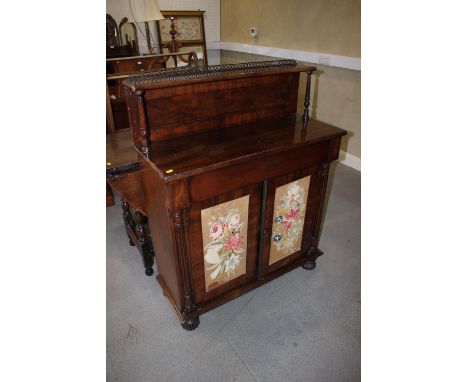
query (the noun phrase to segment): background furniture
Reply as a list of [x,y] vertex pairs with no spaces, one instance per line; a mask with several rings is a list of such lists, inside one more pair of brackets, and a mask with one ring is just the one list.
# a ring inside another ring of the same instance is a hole
[[[115,133],[106,135],[106,180],[112,179],[130,172],[138,171],[140,169],[137,152],[133,148],[130,130],[126,130]],[[106,206],[108,207],[115,204],[114,197],[112,190],[108,183],[106,181]]]
[[[112,58],[132,56],[137,50],[134,50],[134,45],[129,37],[125,40],[122,40],[121,35],[121,29],[117,27],[116,23],[112,16],[106,13],[106,58]],[[125,43],[121,42],[125,41]],[[122,27],[122,21],[121,24]]]
[[108,14],[106,14],[106,47],[118,45],[120,44],[120,40],[119,31],[116,23],[112,16]]
[[205,31],[204,26],[204,11],[160,11],[165,18],[164,20],[157,21],[158,41],[161,53],[170,53],[195,51],[202,61],[204,66],[208,66]]
[[137,56],[139,55],[138,38],[137,31],[136,27],[134,23],[128,22],[128,18],[124,17],[119,24],[119,31],[121,39],[122,44],[131,46],[133,55]]
[[178,60],[186,62],[188,66],[194,67],[198,66],[198,60],[197,55],[192,51],[187,53],[172,53],[168,54],[126,57],[111,59],[106,59],[106,72],[107,126],[107,133],[113,133],[120,130],[124,130],[129,128],[127,105],[123,88],[122,83],[126,78],[133,74],[137,74],[146,71],[160,70],[166,68],[167,63],[171,58],[177,67]]
[[[318,121],[309,120],[310,79],[314,66],[298,66],[293,60],[273,61],[154,72],[130,78],[125,81],[133,141],[140,154],[146,208],[159,274],[156,278],[186,330],[193,330],[198,326],[200,315],[298,266],[309,270],[314,268],[316,258],[322,254],[318,247],[323,207],[330,162],[338,158],[340,143],[345,131]],[[308,77],[303,117],[296,117],[299,77],[300,72],[306,72]]]

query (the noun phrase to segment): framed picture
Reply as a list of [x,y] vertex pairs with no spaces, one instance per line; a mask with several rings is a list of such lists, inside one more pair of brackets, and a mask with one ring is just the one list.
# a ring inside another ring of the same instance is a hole
[[[195,51],[203,66],[208,66],[206,47],[206,42],[204,26],[204,11],[160,11],[166,19],[157,21],[158,36],[158,40],[161,53],[170,53]],[[171,30],[175,31],[175,34],[171,34]]]

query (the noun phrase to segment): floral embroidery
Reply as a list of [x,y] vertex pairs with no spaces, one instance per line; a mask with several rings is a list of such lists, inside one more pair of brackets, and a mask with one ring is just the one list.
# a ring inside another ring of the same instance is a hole
[[[248,209],[248,195],[246,200],[242,198],[213,207],[201,212],[212,216],[210,220],[204,221],[202,216],[202,221],[203,229],[209,230],[209,237],[208,244],[204,241],[205,278],[208,290],[212,284],[218,285],[242,274],[245,273],[246,234],[243,220],[244,216],[239,209],[243,208],[247,213]],[[247,202],[246,206],[241,204],[240,208],[229,208],[238,206],[239,201]]]
[[269,264],[271,264],[299,250],[300,250],[304,221],[310,177],[306,177],[288,184],[277,189],[275,199],[275,208],[273,220],[272,245]]

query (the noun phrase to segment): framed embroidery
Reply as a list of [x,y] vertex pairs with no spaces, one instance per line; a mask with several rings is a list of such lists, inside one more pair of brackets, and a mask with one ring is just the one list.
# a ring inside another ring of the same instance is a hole
[[277,188],[275,192],[273,221],[269,260],[269,265],[275,263],[300,250],[301,246],[310,180],[310,176],[308,176]]
[[[202,42],[204,39],[201,22],[199,17],[183,17],[183,18],[179,16],[179,18],[174,20],[175,28],[177,32],[176,37],[178,41],[184,42]],[[161,38],[162,43],[171,43],[171,36],[170,32],[171,28],[171,20],[169,19],[159,20],[159,30]]]
[[203,242],[204,259],[205,289],[209,291],[238,277],[246,274],[246,258],[247,240],[249,195],[202,210],[201,215]]
[[[197,55],[203,66],[207,66],[208,64],[205,32],[204,23],[204,11],[187,11],[161,10],[161,14],[166,18],[156,22],[158,34],[158,42],[161,53],[173,52],[177,52],[181,51],[185,52],[196,51]],[[175,18],[172,24],[171,17]]]

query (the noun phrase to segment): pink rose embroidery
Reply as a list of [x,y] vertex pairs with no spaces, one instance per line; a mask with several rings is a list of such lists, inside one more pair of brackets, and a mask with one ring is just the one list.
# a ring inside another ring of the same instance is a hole
[[212,225],[210,231],[210,236],[211,240],[215,241],[216,240],[224,233],[224,225],[218,222]]

